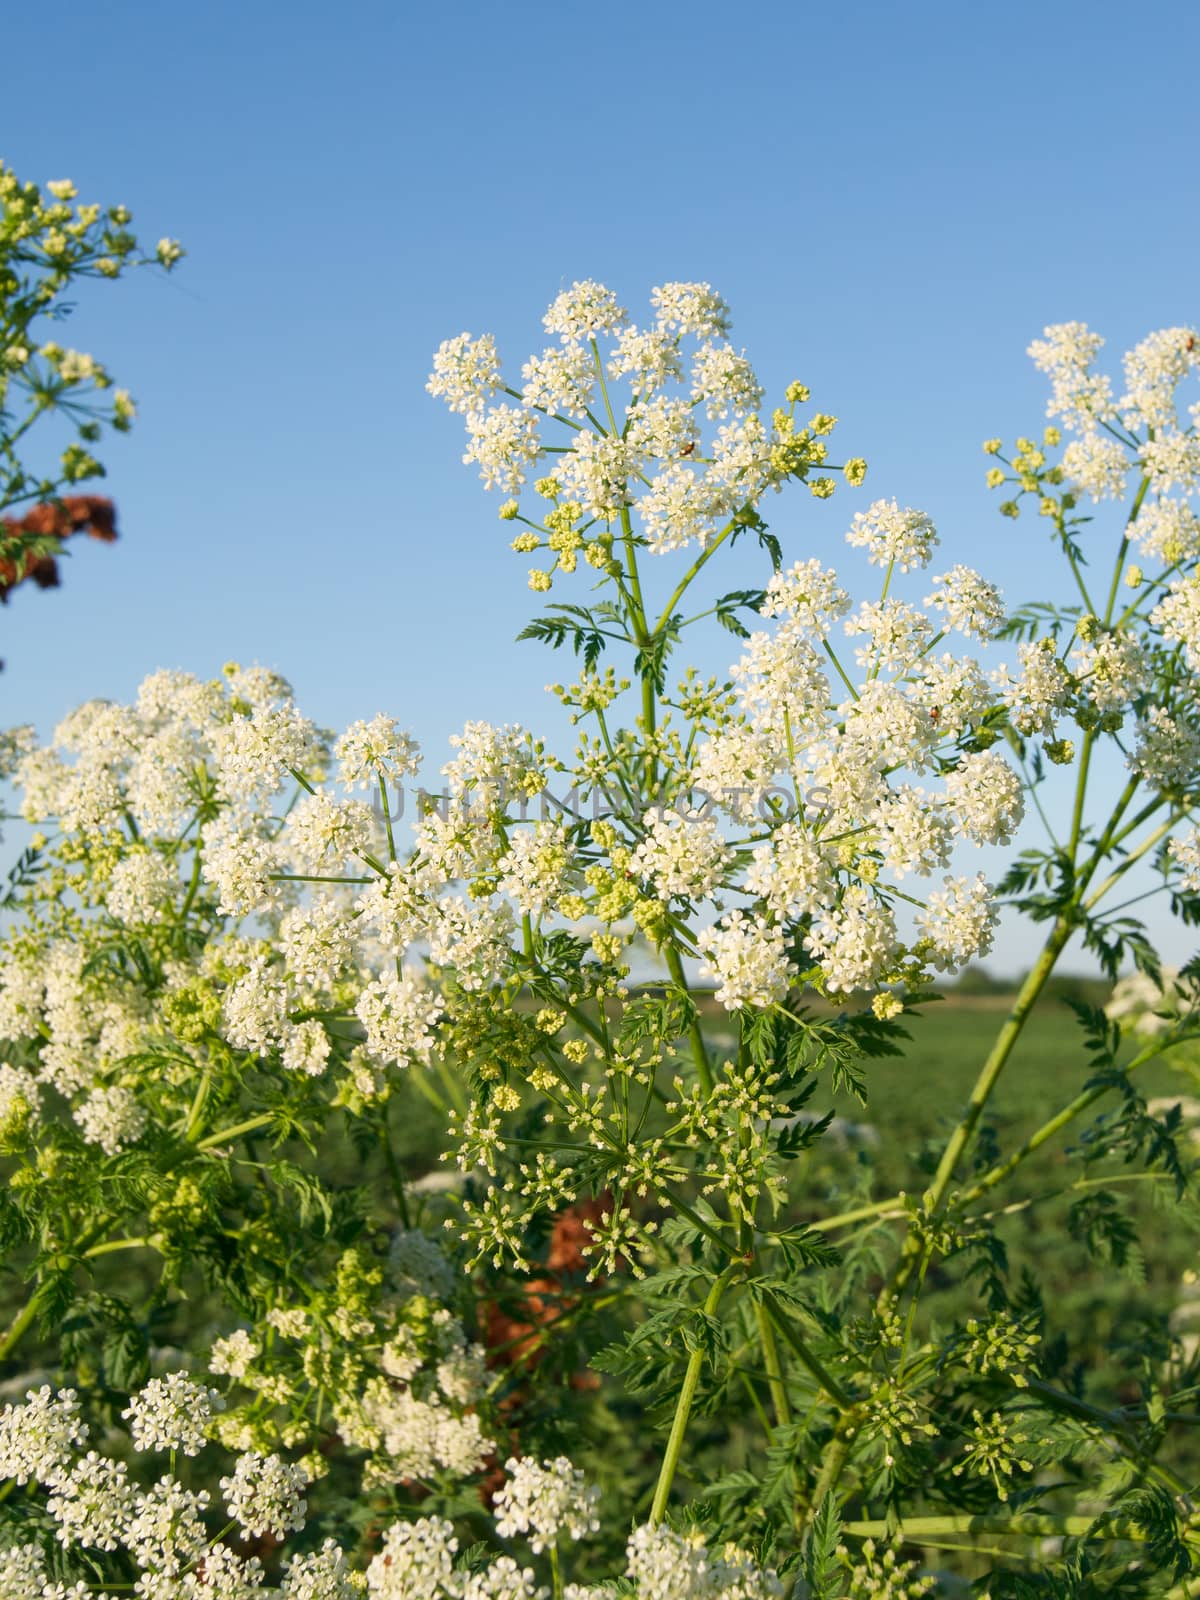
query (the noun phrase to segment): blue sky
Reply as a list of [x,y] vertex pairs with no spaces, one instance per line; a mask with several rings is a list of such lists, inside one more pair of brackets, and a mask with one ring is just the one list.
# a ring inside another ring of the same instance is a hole
[[[1046,323],[1079,317],[1106,334],[1115,354],[1153,328],[1196,318],[1195,7],[1165,2],[1142,18],[1115,4],[714,5],[384,4],[61,4],[51,27],[32,6],[8,14],[0,155],[25,178],[74,177],[84,198],[128,203],[144,237],[179,236],[190,256],[171,279],[142,276],[83,295],[69,340],[103,358],[140,404],[139,426],[106,453],[125,536],[112,550],[80,542],[57,594],[19,593],[2,617],[0,716],[49,726],[83,697],[128,697],[146,671],[169,664],[208,674],[233,657],[283,669],[309,713],[332,726],[383,708],[406,720],[434,755],[469,716],[557,727],[541,685],[564,669],[511,640],[531,611],[522,571],[472,470],[461,466],[461,425],[423,392],[431,351],[447,333],[494,331],[515,366],[541,342],[541,311],[562,285],[592,275],[614,286],[636,315],[655,282],[707,278],[732,302],[736,330],[771,392],[800,376],[872,470],[861,499],[818,506],[800,491],[772,509],[788,554],[837,558],[849,512],[879,494],[930,510],[948,557],[984,567],[1014,600],[1053,592],[1059,580],[1036,522],[1003,523],[984,487],[980,440],[1040,426],[1044,391],[1023,350]],[[996,964],[1021,965],[1024,946],[1006,936]]]

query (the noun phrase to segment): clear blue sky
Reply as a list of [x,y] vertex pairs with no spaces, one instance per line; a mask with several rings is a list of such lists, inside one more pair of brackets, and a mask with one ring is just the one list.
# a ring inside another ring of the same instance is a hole
[[[84,198],[128,203],[146,240],[178,235],[190,256],[169,281],[144,275],[83,297],[70,341],[104,359],[140,404],[138,428],[107,451],[124,537],[112,550],[80,542],[58,594],[19,593],[1,618],[0,718],[51,724],[89,694],[127,698],[146,671],[170,664],[209,674],[231,656],[283,669],[310,713],[331,726],[385,708],[409,723],[434,755],[468,716],[556,726],[541,685],[563,669],[511,640],[531,609],[522,571],[461,451],[461,425],[423,392],[431,351],[446,334],[494,330],[514,365],[541,343],[540,314],[560,285],[590,275],[610,283],[637,314],[654,282],[707,278],[732,302],[736,330],[772,392],[798,376],[840,421],[842,448],[870,460],[869,490],[933,512],[948,556],[987,568],[1013,600],[1048,593],[1047,549],[1035,522],[1003,523],[983,485],[982,437],[1031,430],[1042,421],[1043,389],[1023,350],[1045,323],[1079,317],[1107,334],[1116,352],[1156,327],[1197,317],[1196,7],[1168,0],[1141,17],[1107,0],[1062,4],[635,5],[299,3],[62,3],[51,20],[31,6],[8,11],[0,155],[25,178],[74,177]],[[789,552],[838,559],[849,500],[819,507],[800,491],[778,504],[774,525]],[[998,965],[1021,964],[1024,948],[1006,939]]]

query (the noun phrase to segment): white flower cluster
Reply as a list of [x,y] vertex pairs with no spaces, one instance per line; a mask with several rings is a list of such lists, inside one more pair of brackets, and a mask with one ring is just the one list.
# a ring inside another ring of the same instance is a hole
[[[544,452],[538,418],[587,420],[553,458],[555,472],[543,487],[554,508],[545,518],[524,517],[534,534],[518,536],[518,550],[548,549],[553,565],[531,574],[531,587],[547,588],[555,571],[570,572],[582,547],[596,566],[605,562],[600,545],[586,541],[579,525],[634,516],[650,550],[657,553],[708,542],[735,513],[792,474],[822,465],[827,453],[823,438],[835,419],[817,416],[801,428],[791,412],[778,412],[767,422],[760,413],[764,393],[751,364],[729,341],[730,309],[708,283],[662,284],[652,292],[653,320],[645,327],[634,326],[611,290],[591,280],[575,283],[556,298],[545,318],[545,328],[561,342],[524,362],[520,392],[504,383],[493,338],[458,335],[439,346],[427,388],[465,418],[470,445],[463,460],[478,465],[486,487],[517,495]],[[625,427],[603,409],[613,396],[601,387],[605,381],[627,385],[630,403]],[[832,479],[813,480],[814,493],[828,494]],[[705,440],[699,426],[701,415],[717,427]],[[505,388],[520,404],[495,398]]]
[[[439,1516],[398,1522],[387,1529],[364,1575],[355,1579],[343,1553],[331,1539],[307,1555],[283,1558],[284,1576],[279,1588],[265,1586],[262,1563],[213,1538],[206,1525],[210,1497],[165,1475],[143,1488],[130,1481],[125,1464],[84,1448],[89,1437],[74,1392],[44,1388],[0,1413],[0,1479],[40,1486],[60,1544],[99,1557],[123,1551],[137,1570],[136,1593],[148,1600],[211,1596],[213,1600],[347,1600],[364,1589],[375,1600],[550,1600],[534,1571],[505,1553],[471,1569],[459,1564],[459,1541],[452,1523]],[[783,1591],[776,1578],[732,1546],[712,1555],[698,1537],[642,1526],[628,1540],[626,1573],[641,1600],[777,1600]],[[599,1492],[567,1458],[548,1461],[510,1457],[494,1506],[495,1532],[505,1542],[522,1537],[534,1555],[588,1539],[599,1530]],[[305,1526],[307,1473],[276,1455],[244,1451],[219,1485],[225,1508],[244,1540],[267,1537],[281,1543]],[[45,1557],[38,1545],[17,1543],[0,1549],[0,1599],[91,1594],[87,1583],[60,1589],[50,1585]],[[176,1434],[192,1443],[175,1414],[188,1396],[189,1380],[179,1373],[138,1397],[124,1413],[142,1430],[149,1416],[156,1440]],[[599,1600],[614,1593],[610,1583],[590,1588],[569,1584],[563,1592],[574,1600]]]
[[121,1414],[129,1421],[134,1449],[141,1451],[179,1451],[188,1456],[195,1456],[204,1447],[213,1413],[222,1404],[218,1392],[196,1383],[178,1371],[163,1378],[152,1379]]
[[[976,661],[932,651],[944,627],[896,594],[847,614],[850,602],[835,573],[810,559],[775,576],[760,609],[775,629],[753,632],[730,675],[738,689],[734,715],[693,751],[689,781],[708,796],[715,810],[690,823],[681,815],[649,831],[632,864],[662,879],[670,893],[745,894],[755,903],[731,908],[698,936],[703,974],[715,979],[717,1000],[729,1009],[778,1003],[803,971],[831,991],[871,990],[892,980],[912,956],[938,971],[955,969],[990,949],[994,922],[990,890],[982,879],[948,878],[920,903],[916,944],[907,947],[899,934],[892,881],[945,871],[959,846],[1008,844],[1022,821],[1025,789],[1018,773],[996,749],[959,743],[984,725],[998,698]],[[927,564],[938,536],[925,514],[879,502],[857,517],[847,537],[877,564],[902,570]],[[924,604],[944,614],[945,624],[986,641],[994,635],[1005,615],[998,592],[967,567],[952,568]],[[1141,658],[1098,644],[1081,664],[1093,698],[1107,709],[1133,695]],[[1032,694],[1026,681],[1006,688],[1015,712],[1050,726],[1050,710],[1068,702],[1075,682],[1059,661],[1034,648],[1028,664],[1052,679],[1052,688]],[[747,868],[713,818],[720,811],[732,826],[756,823],[766,841],[754,843]],[[830,632],[844,618],[847,631],[867,638],[856,654],[858,682],[839,663]],[[943,771],[941,787],[911,780]]]
[[506,1481],[494,1498],[497,1532],[504,1538],[525,1535],[535,1553],[554,1545],[564,1536],[571,1541],[582,1540],[598,1530],[600,1525],[596,1510],[599,1500],[599,1489],[587,1484],[582,1473],[564,1456],[541,1464],[529,1458],[511,1458],[505,1463]]

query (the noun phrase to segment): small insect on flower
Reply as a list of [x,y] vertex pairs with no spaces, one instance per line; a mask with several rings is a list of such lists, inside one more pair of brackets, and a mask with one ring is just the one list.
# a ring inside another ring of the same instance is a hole
[[942,713],[942,709],[940,705],[936,705],[930,708],[929,714],[929,718],[932,723],[936,725],[940,723]]
[[680,452],[681,457],[688,457],[694,453],[696,447],[696,443],[693,439],[683,446]]

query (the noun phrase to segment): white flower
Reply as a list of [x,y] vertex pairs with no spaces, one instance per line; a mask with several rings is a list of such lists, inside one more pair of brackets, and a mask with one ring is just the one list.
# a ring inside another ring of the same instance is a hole
[[209,1503],[208,1491],[189,1492],[173,1476],[165,1476],[136,1498],[123,1541],[139,1566],[167,1578],[174,1577],[198,1558],[208,1546],[208,1533],[202,1516]]
[[583,506],[589,516],[608,522],[615,520],[624,508],[633,503],[628,483],[640,464],[640,454],[624,438],[587,431],[576,435],[568,451],[558,458],[558,475],[566,488]]
[[194,1382],[183,1372],[178,1372],[152,1380],[131,1401],[121,1415],[130,1421],[130,1430],[135,1450],[182,1451],[185,1455],[194,1456],[203,1448],[214,1411],[220,1409],[223,1403],[218,1391]]
[[459,754],[442,768],[452,795],[460,796],[470,789],[475,790],[482,801],[506,809],[520,800],[534,797],[545,788],[546,780],[538,749],[529,733],[516,723],[497,726],[481,721],[469,721],[460,735],[452,735],[449,741]]
[[1140,451],[1142,466],[1154,489],[1161,493],[1177,488],[1186,493],[1195,492],[1200,486],[1200,440],[1194,435],[1169,430],[1142,444]]
[[239,918],[260,911],[278,895],[278,886],[272,879],[283,867],[275,840],[254,825],[244,825],[229,812],[223,812],[203,830],[201,852],[202,879],[216,892],[219,915]]
[[995,677],[1003,688],[1003,699],[1009,710],[1012,722],[1019,732],[1027,736],[1038,733],[1053,735],[1056,713],[1067,707],[1071,694],[1071,678],[1058,657],[1054,640],[1044,638],[1017,647],[1022,676],[1016,679],[1010,677],[1006,668],[1000,668]]
[[479,463],[481,477],[487,489],[498,488],[507,493],[516,493],[524,482],[528,466],[539,458],[541,447],[535,418],[525,408],[509,405],[499,405],[470,415],[467,422],[469,445],[462,459],[465,464]]
[[106,904],[111,915],[118,921],[130,926],[143,926],[161,921],[169,907],[173,892],[179,887],[179,876],[173,864],[157,851],[144,849],[132,851],[114,866],[106,894]]
[[741,659],[730,668],[730,675],[739,686],[742,703],[753,721],[777,734],[786,747],[785,720],[794,739],[824,724],[831,694],[821,655],[793,622],[784,622],[775,633],[754,632],[746,642]]
[[1179,886],[1190,893],[1200,892],[1200,829],[1193,828],[1186,833],[1171,839],[1168,845],[1168,856],[1180,869]]
[[394,781],[402,776],[415,774],[419,765],[419,746],[411,736],[402,730],[394,718],[381,713],[367,721],[359,720],[352,723],[336,742],[333,752],[339,764],[339,779],[346,787],[376,789],[380,781]]
[[896,598],[889,598],[877,603],[863,602],[853,616],[846,618],[845,630],[848,635],[868,634],[869,644],[856,648],[855,655],[858,663],[863,669],[881,667],[903,673],[916,664],[928,647],[933,637],[933,626],[923,612]]
[[687,815],[660,808],[644,818],[646,834],[635,850],[630,865],[636,875],[651,879],[656,895],[664,901],[679,897],[697,899],[711,894],[727,871],[732,860],[732,854],[719,832],[715,818],[711,814]]
[[6,1405],[0,1413],[0,1479],[14,1479],[19,1487],[31,1481],[53,1486],[62,1482],[70,1469],[72,1448],[84,1444],[88,1436],[87,1426],[82,1422],[76,1391],[68,1388],[54,1393],[48,1384],[39,1389],[27,1391],[25,1404]]
[[321,1021],[312,1017],[283,1030],[280,1057],[284,1070],[314,1077],[323,1074],[332,1048],[331,1041]]
[[354,1011],[366,1030],[366,1048],[370,1054],[385,1063],[408,1064],[413,1060],[428,1063],[436,1041],[433,1031],[441,1015],[441,1002],[436,992],[412,976],[385,975],[369,984],[361,993]]
[[227,1041],[236,1048],[266,1056],[276,1049],[288,1025],[288,995],[276,969],[271,967],[265,954],[252,958],[248,972],[227,989],[223,1001],[222,1030]]
[[384,1535],[381,1547],[368,1566],[366,1574],[367,1592],[375,1600],[441,1600],[455,1592],[454,1558],[458,1550],[458,1541],[451,1522],[435,1517],[393,1524]]
[[32,1596],[43,1596],[51,1583],[41,1548],[33,1542],[0,1548],[0,1600],[32,1600]]
[[1130,530],[1142,554],[1171,566],[1195,559],[1200,553],[1200,520],[1191,506],[1184,500],[1161,497],[1143,504]]
[[425,388],[434,397],[443,398],[451,411],[467,414],[479,411],[503,385],[496,345],[493,335],[486,335],[474,340],[468,332],[441,342],[434,358],[434,367]]
[[964,754],[955,770],[946,777],[946,793],[958,830],[976,844],[1008,844],[1019,826],[1024,813],[1024,794],[1020,777],[1004,758],[994,749]]
[[319,756],[320,742],[315,728],[290,702],[279,706],[267,706],[249,716],[236,716],[228,724],[213,731],[212,741],[221,791],[228,799],[251,806],[264,807],[279,787],[285,774],[292,769],[302,769]]
[[1183,645],[1188,663],[1194,672],[1200,671],[1200,576],[1192,575],[1170,586],[1166,596],[1150,615],[1150,623],[1159,628],[1165,638],[1173,640]]
[[522,398],[525,405],[551,413],[560,413],[574,417],[584,417],[590,405],[596,380],[595,366],[589,351],[570,344],[563,347],[550,347],[539,356],[531,357],[522,367],[523,379]]
[[80,1545],[107,1551],[115,1550],[121,1541],[133,1503],[133,1492],[125,1465],[100,1456],[96,1451],[88,1451],[57,1483],[47,1502],[47,1509],[58,1525],[57,1537],[65,1546]]
[[418,1293],[439,1301],[448,1300],[454,1293],[457,1281],[455,1272],[442,1249],[425,1234],[419,1231],[400,1228],[393,1235],[389,1252],[390,1272],[405,1298]]
[[307,1473],[298,1465],[286,1463],[275,1453],[263,1456],[255,1452],[247,1452],[238,1458],[233,1475],[220,1479],[220,1487],[229,1516],[241,1525],[243,1539],[268,1535],[280,1540],[284,1539],[288,1531],[303,1529],[307,1504],[303,1492],[309,1482]]
[[1200,733],[1191,724],[1172,716],[1159,706],[1152,706],[1137,726],[1138,741],[1126,764],[1155,788],[1188,787],[1193,784],[1200,769]]
[[319,1551],[285,1561],[285,1573],[279,1593],[288,1600],[352,1600],[362,1592],[353,1584],[351,1570],[343,1553],[332,1540],[327,1539]]
[[511,908],[507,903],[481,904],[456,895],[448,895],[437,900],[428,932],[430,962],[436,965],[453,967],[458,985],[469,992],[483,989],[500,980],[507,967],[511,952],[510,941],[514,924]]
[[782,763],[783,753],[768,729],[736,722],[701,744],[694,759],[691,779],[693,787],[711,800],[718,808],[739,822],[749,822]]
[[32,725],[27,724],[0,731],[0,781],[7,781],[12,777],[21,761],[34,752],[37,747],[36,732]]
[[727,914],[720,924],[702,931],[697,938],[697,945],[706,958],[700,974],[717,979],[715,999],[729,1011],[749,1005],[762,1008],[783,1000],[796,969],[786,955],[782,929],[769,923],[762,917],[750,917],[739,909]]
[[637,455],[673,463],[691,454],[699,443],[699,430],[692,407],[681,399],[658,396],[635,408],[631,413],[626,438]]
[[900,879],[910,872],[926,875],[949,862],[951,843],[949,823],[930,802],[929,796],[920,790],[904,785],[877,807],[873,819],[881,830],[881,849],[886,864]]
[[509,851],[497,863],[500,892],[511,897],[523,913],[539,917],[552,910],[563,893],[574,862],[574,851],[562,824],[546,820],[538,822],[532,829],[519,829],[512,834]]
[[814,922],[804,939],[804,947],[822,965],[826,987],[833,992],[875,988],[895,965],[899,950],[894,917],[890,907],[863,886],[855,885],[847,889],[838,905],[827,909]]
[[217,1339],[212,1345],[209,1360],[209,1370],[215,1375],[227,1375],[237,1380],[245,1376],[261,1352],[261,1347],[245,1329],[237,1329],[229,1336]]
[[1129,630],[1107,630],[1086,641],[1077,641],[1071,652],[1071,664],[1079,682],[1079,687],[1090,705],[1100,712],[1122,711],[1148,688],[1150,664],[1136,636]]
[[816,558],[794,563],[786,572],[777,572],[769,580],[760,613],[767,617],[789,617],[802,629],[820,636],[826,635],[832,622],[844,616],[850,610],[850,597],[839,584],[836,572],[823,567]]
[[1181,326],[1164,329],[1151,334],[1124,356],[1124,368],[1127,388],[1119,403],[1126,425],[1131,428],[1150,427],[1160,430],[1168,429],[1175,420],[1175,391],[1179,383],[1197,364],[1197,329]]
[[726,343],[703,345],[693,360],[691,398],[703,404],[710,419],[724,418],[731,413],[736,416],[757,411],[763,399],[763,390],[749,361]]
[[280,925],[279,941],[290,979],[299,986],[315,989],[327,989],[333,985],[339,971],[347,960],[354,945],[354,925],[341,906],[331,899],[322,899],[305,906],[295,907],[285,914]]
[[806,828],[789,820],[778,826],[768,842],[756,847],[744,881],[745,892],[761,897],[777,917],[792,917],[814,914],[833,899],[836,891],[833,864],[828,850]]
[[846,538],[851,546],[866,549],[871,564],[887,567],[894,562],[901,572],[926,566],[939,537],[927,513],[909,508],[901,511],[896,501],[878,500],[864,511],[856,514]]
[[615,379],[628,377],[633,395],[643,399],[667,383],[682,378],[682,364],[675,339],[661,330],[640,330],[632,327],[623,331],[616,341],[608,367],[609,376]]
[[662,329],[711,340],[727,337],[731,327],[730,308],[722,297],[707,282],[672,282],[653,288],[650,300],[657,313],[658,326]]
[[947,626],[982,641],[994,638],[1006,619],[1001,591],[971,568],[957,564],[948,571],[934,578],[933,582],[941,587],[925,598],[925,606],[934,606],[945,613]]
[[693,543],[704,546],[714,531],[714,519],[721,514],[721,506],[714,504],[712,490],[704,475],[682,462],[676,462],[654,476],[648,490],[638,502],[638,511],[650,554],[661,555]]
[[374,819],[370,807],[364,802],[356,799],[338,800],[322,790],[301,797],[289,813],[280,842],[280,849],[298,873],[327,873],[338,868],[348,859],[361,856],[368,851],[374,835]]
[[73,1108],[72,1115],[86,1142],[98,1145],[110,1156],[141,1138],[148,1123],[148,1114],[138,1102],[133,1091],[121,1086],[93,1089],[81,1104]]
[[532,1569],[522,1568],[509,1556],[500,1556],[487,1567],[465,1578],[460,1600],[545,1600],[547,1591],[537,1584],[536,1577]]
[[938,970],[954,970],[987,953],[991,948],[996,917],[990,886],[980,873],[974,880],[946,876],[943,889],[929,894],[926,908],[917,914],[917,925],[933,947],[928,958]]
[[1032,342],[1027,352],[1037,367],[1051,378],[1052,394],[1047,406],[1047,417],[1060,417],[1068,428],[1091,431],[1097,422],[1111,419],[1115,413],[1109,380],[1091,369],[1104,340],[1078,321],[1045,327],[1043,339]]
[[507,1479],[492,1501],[497,1532],[502,1539],[524,1534],[535,1554],[556,1544],[563,1535],[576,1542],[599,1530],[600,1523],[596,1510],[600,1491],[587,1483],[582,1472],[574,1468],[569,1459],[563,1456],[539,1464],[534,1458],[509,1458],[504,1465]]
[[1062,471],[1071,484],[1085,492],[1095,502],[1110,498],[1119,501],[1124,498],[1132,463],[1126,448],[1117,440],[1097,432],[1087,432],[1067,444],[1062,457]]
[[558,334],[564,343],[587,340],[599,333],[616,331],[627,323],[627,313],[619,304],[614,293],[593,280],[575,281],[571,288],[560,293],[552,303],[543,320],[547,332]]
[[709,1551],[698,1529],[684,1535],[659,1525],[636,1527],[627,1544],[627,1574],[633,1581],[638,1600],[779,1600],[785,1591],[772,1570],[758,1568],[749,1557],[735,1547],[727,1546],[720,1557]]

